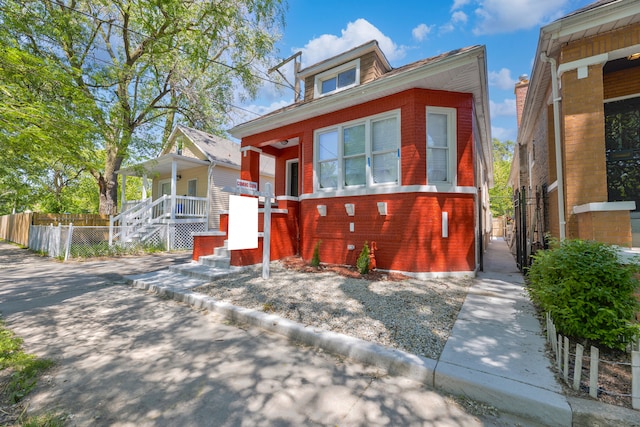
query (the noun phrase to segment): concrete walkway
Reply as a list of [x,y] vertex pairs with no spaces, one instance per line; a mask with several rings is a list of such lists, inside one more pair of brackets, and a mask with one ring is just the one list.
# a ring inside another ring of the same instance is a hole
[[504,240],[492,240],[484,257],[484,269],[469,292],[436,367],[435,378],[435,387],[456,394],[462,394],[493,405],[503,410],[522,415],[548,425],[571,425],[573,412],[551,370],[550,360],[545,354],[545,338],[535,310],[524,289],[524,281]]

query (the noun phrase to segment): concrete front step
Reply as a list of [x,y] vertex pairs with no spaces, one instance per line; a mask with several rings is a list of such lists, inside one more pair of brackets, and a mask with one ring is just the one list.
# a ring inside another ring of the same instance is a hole
[[185,276],[199,279],[206,280],[206,283],[210,282],[217,278],[225,276],[237,272],[240,268],[227,266],[225,267],[207,265],[199,263],[190,263],[188,264],[178,265],[169,267],[169,271]]
[[230,256],[212,255],[207,255],[205,256],[200,256],[198,262],[199,264],[210,267],[224,269],[230,269]]

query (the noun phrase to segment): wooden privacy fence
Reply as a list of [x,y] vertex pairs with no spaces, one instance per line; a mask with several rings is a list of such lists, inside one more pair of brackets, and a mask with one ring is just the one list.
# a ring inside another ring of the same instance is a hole
[[[631,363],[603,361],[599,357],[599,351],[597,347],[591,346],[588,356],[584,354],[584,347],[580,344],[575,344],[575,352],[571,353],[571,344],[568,338],[558,334],[550,314],[546,314],[547,337],[556,358],[556,367],[566,383],[572,386],[574,390],[588,390],[589,395],[598,400],[599,394],[604,393],[612,396],[630,398],[633,409],[640,410],[640,340],[631,346]],[[600,363],[620,367],[624,371],[630,371],[630,394],[621,390],[605,390],[598,387]],[[587,369],[588,364],[588,375],[583,375],[583,371]]]
[[13,214],[0,216],[0,237],[1,239],[19,244],[27,247],[29,239],[29,228],[32,222],[33,213],[19,213],[17,214]]
[[34,213],[32,225],[45,225],[47,226],[53,224],[54,226],[63,225],[68,225],[72,224],[77,227],[86,226],[109,226],[109,215],[89,214],[54,214]]

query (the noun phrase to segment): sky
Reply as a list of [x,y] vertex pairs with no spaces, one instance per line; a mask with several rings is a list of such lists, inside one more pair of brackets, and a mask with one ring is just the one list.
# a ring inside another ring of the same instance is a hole
[[[492,137],[501,140],[516,141],[517,129],[514,86],[520,75],[531,73],[541,27],[593,2],[593,0],[390,0],[326,0],[319,2],[308,0],[289,0],[282,37],[277,45],[279,57],[283,59],[302,50],[302,68],[306,67],[375,39],[393,68],[459,48],[477,45],[486,45]],[[244,109],[261,115],[293,103],[293,91],[267,84],[260,90],[258,98],[238,104]],[[291,68],[283,70],[286,76],[293,81]],[[258,115],[246,113],[245,120],[255,119]]]

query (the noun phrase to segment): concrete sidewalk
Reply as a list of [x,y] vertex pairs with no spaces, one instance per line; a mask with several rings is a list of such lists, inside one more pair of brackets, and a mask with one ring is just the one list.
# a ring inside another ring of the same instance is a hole
[[[534,308],[525,293],[523,279],[504,240],[493,240],[485,254],[484,269],[470,289],[451,334],[439,360],[429,359],[332,332],[313,330],[295,322],[272,315],[226,304],[188,290],[209,281],[200,270],[197,277],[183,280],[175,279],[181,268],[162,273],[134,276],[127,278],[136,287],[147,289],[220,314],[236,322],[250,324],[288,337],[293,340],[384,369],[391,374],[406,377],[447,392],[468,397],[494,406],[502,411],[545,425],[567,426],[572,424],[572,412],[550,368],[550,361],[545,355],[545,339]],[[213,270],[212,277],[221,273]]]
[[545,338],[535,310],[524,289],[524,280],[504,240],[492,240],[484,257],[484,271],[479,273],[475,282],[468,294],[450,336],[437,364],[435,375],[435,387],[456,394],[465,395],[492,405],[509,412],[524,416],[548,425],[572,425],[572,411],[551,369],[551,362],[545,354]]

